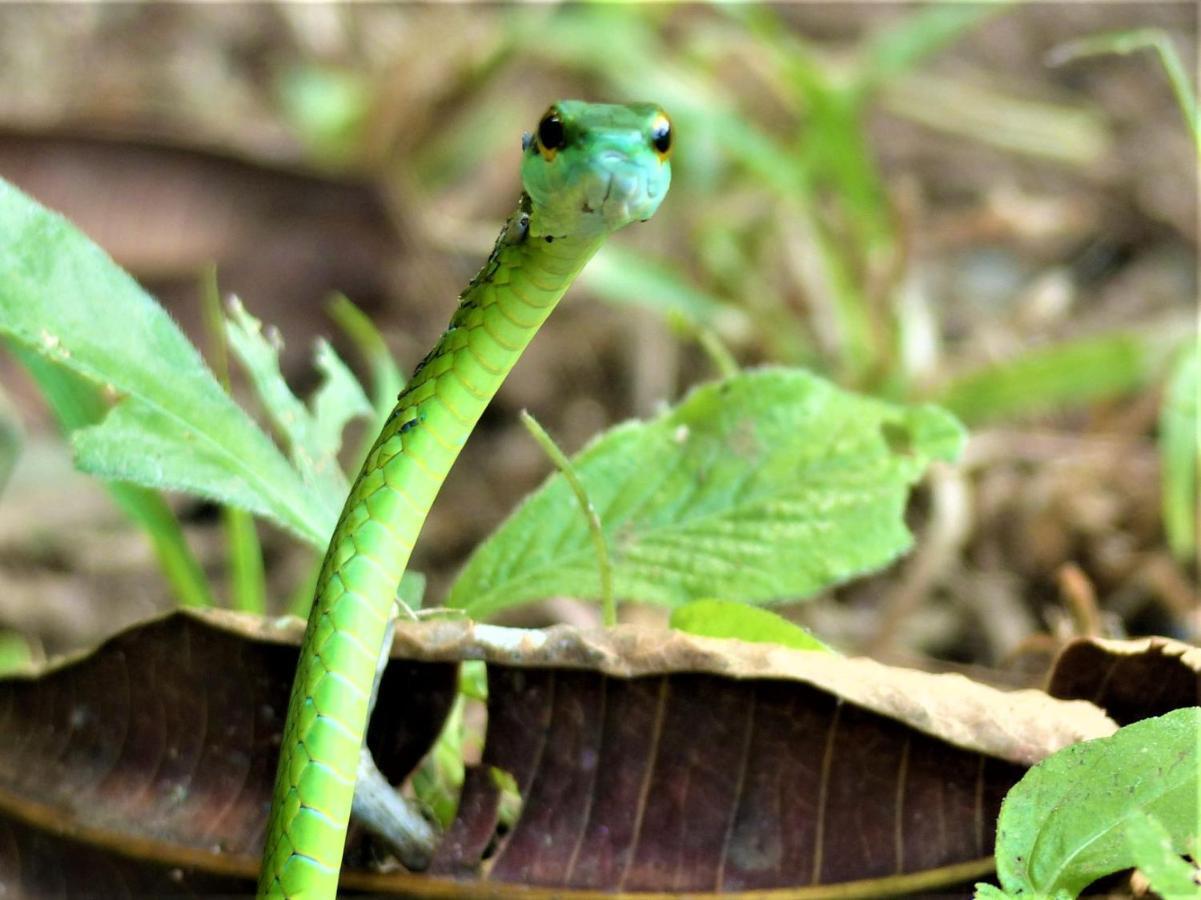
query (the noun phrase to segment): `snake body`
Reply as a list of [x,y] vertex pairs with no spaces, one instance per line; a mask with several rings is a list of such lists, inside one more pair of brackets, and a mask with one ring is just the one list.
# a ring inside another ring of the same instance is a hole
[[446,476],[477,421],[518,358],[576,276],[613,230],[653,215],[670,184],[671,127],[666,115],[654,104],[613,105],[563,101],[551,107],[523,143],[521,201],[503,228],[488,261],[461,296],[448,328],[414,372],[354,482],[330,542],[317,585],[288,707],[259,884],[259,896],[335,896],[360,752],[369,717],[371,689],[398,585],[421,527]]

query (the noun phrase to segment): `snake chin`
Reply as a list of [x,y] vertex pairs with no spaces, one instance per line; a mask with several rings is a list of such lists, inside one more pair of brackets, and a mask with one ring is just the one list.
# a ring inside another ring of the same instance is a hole
[[654,184],[639,170],[627,171],[610,171],[595,173],[588,181],[579,209],[583,215],[596,219],[608,230],[614,230],[635,221],[645,221],[655,212],[664,194],[661,186]]

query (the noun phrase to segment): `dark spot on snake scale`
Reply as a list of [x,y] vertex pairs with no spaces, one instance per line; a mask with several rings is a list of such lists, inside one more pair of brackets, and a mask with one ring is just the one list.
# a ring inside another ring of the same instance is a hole
[[418,362],[413,371],[410,381],[416,377],[429,363],[438,353],[440,349],[440,341]]
[[407,421],[401,425],[397,433],[402,435],[415,428],[425,419],[425,415],[420,415]]
[[547,244],[553,243],[554,239],[555,238],[551,235],[546,235],[545,240]]

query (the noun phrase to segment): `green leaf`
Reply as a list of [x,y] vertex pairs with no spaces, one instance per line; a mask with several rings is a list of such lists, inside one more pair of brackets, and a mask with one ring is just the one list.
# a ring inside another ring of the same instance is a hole
[[423,605],[426,586],[426,579],[423,573],[415,570],[406,570],[402,576],[397,592],[398,600],[414,612],[422,609]]
[[464,763],[465,748],[478,757],[480,736],[478,730],[467,728],[464,715],[467,701],[487,702],[487,676],[485,664],[477,659],[460,662],[458,694],[434,746],[412,778],[412,787],[419,801],[428,809],[443,828],[449,827],[457,810],[465,774]]
[[20,454],[23,441],[23,432],[15,411],[4,391],[0,387],[0,495],[7,484]]
[[336,294],[327,306],[330,315],[355,346],[370,368],[371,375],[372,401],[378,426],[368,438],[373,439],[383,425],[396,403],[397,397],[404,385],[405,379],[392,356],[382,336],[370,319],[346,295]]
[[1173,847],[1171,835],[1162,823],[1150,816],[1133,816],[1126,826],[1125,833],[1131,856],[1135,864],[1147,878],[1153,890],[1161,897],[1179,900],[1186,898],[1201,898],[1201,886],[1195,880],[1195,870]]
[[[974,900],[1028,900],[1024,894],[1011,894],[994,885],[986,883],[977,883],[975,887]],[[1065,891],[1057,891],[1054,896],[1038,899],[1041,900],[1072,900],[1071,896]]]
[[[343,429],[352,419],[370,417],[373,413],[373,408],[361,385],[327,341],[319,338],[314,351],[314,365],[323,380],[312,398],[312,450],[319,461],[329,461],[334,471],[338,471],[337,454],[341,446]],[[345,499],[339,495],[338,503]]]
[[932,398],[970,424],[1011,417],[1044,413],[1067,406],[1084,404],[1121,395],[1143,385],[1153,374],[1160,349],[1149,340],[1127,332],[1075,340],[1033,349],[1012,359],[989,365],[954,379]]
[[25,671],[31,668],[36,658],[34,649],[29,640],[19,633],[5,628],[0,628],[0,676],[6,676],[10,674]]
[[315,352],[315,365],[322,376],[322,382],[313,398],[311,412],[288,386],[279,367],[279,343],[264,336],[262,325],[235,299],[228,305],[229,317],[226,328],[229,345],[246,370],[275,429],[306,484],[316,489],[320,500],[336,514],[350,487],[337,459],[343,427],[354,417],[372,415],[372,408],[358,382],[326,341],[318,340]]
[[1018,900],[997,886],[987,883],[975,883],[974,890],[973,900]]
[[[909,547],[912,538],[901,519],[910,485],[919,478],[932,458],[952,459],[962,447],[964,432],[948,414],[932,407],[908,409],[849,393],[805,371],[764,368],[695,389],[675,408],[652,421],[627,423],[610,430],[572,460],[599,515],[612,558],[615,595],[622,598],[676,606],[712,595],[751,603],[795,599],[888,563]],[[478,619],[510,606],[555,595],[597,598],[600,591],[595,555],[583,517],[565,480],[556,475],[547,480],[473,555],[452,588],[447,603]]]
[[1098,878],[1133,866],[1137,863],[1127,839],[1126,825],[1139,816],[1152,815],[1166,827],[1174,852],[1184,852],[1189,841],[1196,845],[1201,831],[1201,805],[1198,746],[1201,741],[1201,707],[1190,707],[1128,725],[1110,737],[1069,746],[1031,769],[1005,798],[998,821],[996,852],[998,877],[1009,894],[1045,896],[1064,890],[1073,897]]
[[465,734],[464,714],[465,704],[464,694],[457,696],[434,746],[412,777],[411,784],[415,795],[424,808],[430,812],[442,829],[448,828],[454,819],[464,778],[463,746]]
[[1193,343],[1180,357],[1168,381],[1160,414],[1159,445],[1161,459],[1163,519],[1169,546],[1173,554],[1182,561],[1195,559],[1197,551],[1198,488],[1201,470],[1201,424],[1198,411],[1198,392],[1201,388],[1201,345]]
[[79,466],[104,477],[202,495],[269,517],[315,545],[324,547],[338,514],[316,498],[254,422],[229,398],[168,314],[102,251],[66,221],[0,180],[0,331],[20,345],[68,369],[117,398],[117,404],[102,422],[75,435]]
[[670,628],[708,637],[733,638],[749,642],[772,643],[795,649],[836,652],[805,629],[771,611],[734,602],[703,598],[677,608],[671,613]]
[[[121,510],[144,530],[152,545],[162,571],[181,605],[192,607],[212,607],[214,603],[204,572],[189,548],[178,520],[164,499],[155,492],[133,484],[111,481],[106,486],[109,495]],[[103,420],[108,408],[99,387],[63,366],[55,364],[17,343],[9,341],[9,350],[23,364],[37,384],[64,433],[72,434]]]
[[978,883],[975,885],[974,900],[1011,900],[1010,895],[999,888],[993,885],[986,883]]

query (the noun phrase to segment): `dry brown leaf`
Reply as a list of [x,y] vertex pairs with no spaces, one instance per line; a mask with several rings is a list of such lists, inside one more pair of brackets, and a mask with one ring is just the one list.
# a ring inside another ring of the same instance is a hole
[[[351,837],[343,886],[408,896],[588,896],[605,893],[796,891],[807,885],[872,897],[957,883],[986,873],[999,801],[1028,765],[1066,744],[1112,732],[1114,725],[1088,703],[1057,701],[1032,690],[1006,694],[953,675],[930,675],[862,661],[626,626],[608,632],[520,631],[453,620],[400,625],[368,740],[380,766],[393,781],[402,780],[432,743],[454,693],[454,662],[475,658],[489,661],[489,721],[482,765],[469,770],[458,818],[442,841],[430,875],[370,871],[371,845],[360,832]],[[116,636],[97,650],[0,684],[0,732],[17,737],[0,744],[0,882],[30,895],[81,883],[100,893],[228,890],[255,877],[301,622],[215,613],[176,613]],[[510,772],[523,795],[523,813],[509,833],[497,834],[499,795],[490,767]]]
[[1201,649],[1169,638],[1152,637],[1143,639],[1122,641],[1093,638],[1074,641],[1063,649],[1054,663],[1047,689],[1050,696],[1073,700],[1087,700],[1103,709],[1121,725],[1164,714],[1174,709],[1201,704]]

